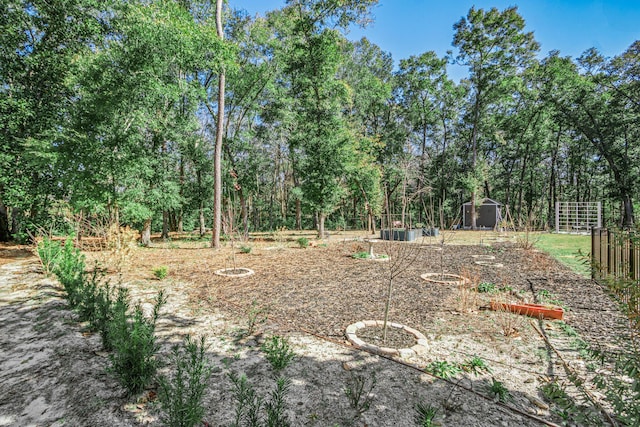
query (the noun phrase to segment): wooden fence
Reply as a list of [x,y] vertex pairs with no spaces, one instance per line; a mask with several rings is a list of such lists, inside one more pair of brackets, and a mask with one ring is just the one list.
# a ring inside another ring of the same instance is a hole
[[640,234],[628,231],[612,230],[601,228],[594,228],[591,232],[591,243],[592,279],[610,282],[610,289],[628,307],[629,315],[637,321],[640,321],[640,277]]

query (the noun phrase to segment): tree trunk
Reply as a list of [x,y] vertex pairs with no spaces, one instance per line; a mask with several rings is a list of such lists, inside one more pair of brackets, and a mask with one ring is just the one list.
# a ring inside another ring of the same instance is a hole
[[302,230],[302,214],[301,201],[297,198],[295,202],[296,212],[296,229],[298,230]]
[[146,247],[148,247],[151,243],[151,237],[150,239],[151,231],[151,226],[152,220],[151,218],[144,220],[143,227],[141,233],[141,244]]
[[548,199],[548,226],[551,228],[555,227],[555,219],[554,215],[555,211],[556,193],[556,168],[557,158],[560,142],[562,128],[559,128],[556,140],[556,145],[554,151],[553,151],[551,160]]
[[[221,220],[222,212],[221,208],[222,196],[222,176],[221,171],[222,149],[224,126],[225,74],[224,67],[220,71],[218,85],[218,110],[216,128],[216,139],[214,153],[214,220],[212,238],[212,247],[216,249],[220,249]],[[223,41],[224,33],[222,23],[222,8],[223,0],[216,0],[216,28],[218,37]]]
[[244,241],[248,239],[248,233],[249,227],[248,214],[247,201],[242,189],[239,193],[241,208],[242,233]]
[[318,218],[318,237],[322,239],[325,237],[325,214],[322,212],[318,212],[317,216]]
[[631,197],[627,194],[623,196],[622,205],[623,209],[621,217],[622,217],[622,229],[629,229],[633,228],[634,224],[634,218],[633,205]]
[[176,230],[178,233],[182,233],[184,231],[183,218],[183,212],[184,211],[180,210],[177,215],[177,223]]
[[485,197],[490,198],[491,198],[491,191],[490,186],[488,180],[484,180],[484,185]]
[[[475,175],[475,171],[477,162],[477,141],[479,121],[480,111],[480,93],[478,90],[476,93],[476,98],[474,104],[474,120],[472,132],[472,170]],[[471,193],[471,204],[470,208],[471,212],[471,230],[477,230],[477,221],[476,204],[477,188],[474,187]]]
[[[183,201],[184,199],[185,175],[184,160],[182,154],[180,157],[179,171],[180,181],[180,196]],[[183,223],[183,215],[184,213],[181,205],[177,213],[177,227],[176,231],[180,233],[184,232]]]
[[161,238],[165,240],[169,238],[169,212],[165,210],[163,212],[163,220],[162,233]]
[[21,213],[21,209],[17,207],[13,207],[11,211],[11,235],[15,236],[18,233],[19,229],[19,218]]
[[9,230],[9,220],[7,210],[7,208],[1,200],[0,203],[0,242],[8,242],[11,237]]
[[201,202],[199,210],[199,233],[200,237],[204,236],[205,232],[206,234],[205,222],[204,209],[203,202]]

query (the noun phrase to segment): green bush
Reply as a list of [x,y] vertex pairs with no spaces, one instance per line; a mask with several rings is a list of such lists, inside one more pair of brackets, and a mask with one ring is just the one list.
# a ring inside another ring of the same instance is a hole
[[109,281],[104,281],[104,272],[96,268],[79,289],[79,301],[76,309],[79,315],[80,321],[88,321],[90,330],[94,332],[98,332],[101,336],[104,349],[108,351],[113,349],[112,339],[110,337],[110,330],[117,313],[127,313],[129,308],[128,295],[128,289],[121,287],[114,288]]
[[85,279],[85,258],[78,248],[74,248],[72,240],[69,237],[66,241],[53,266],[53,271],[64,288],[69,302],[72,308],[76,307],[80,301],[82,289]]
[[366,259],[370,258],[370,253],[366,251],[361,251],[363,252],[358,252],[352,255],[353,258],[356,259]]
[[93,329],[100,333],[104,349],[108,351],[113,350],[114,344],[114,340],[111,336],[112,325],[118,313],[126,313],[129,308],[129,296],[127,288],[119,287],[115,290],[108,283],[105,287],[99,290],[96,300],[96,310],[93,317],[90,320]]
[[286,413],[285,400],[290,388],[291,381],[285,377],[281,377],[276,380],[276,387],[271,393],[268,400],[258,394],[253,387],[248,381],[245,375],[238,376],[235,372],[230,372],[229,377],[233,385],[233,394],[236,401],[235,419],[231,426],[234,427],[287,427],[291,425]]
[[162,280],[167,277],[168,273],[168,267],[163,265],[154,269],[153,268],[153,273],[156,278],[160,280]]
[[309,245],[309,239],[305,237],[301,237],[297,239],[297,242],[300,248],[307,248]]
[[488,392],[493,396],[500,402],[505,403],[510,399],[510,393],[507,387],[501,382],[492,377],[492,382],[487,388]]
[[55,241],[46,236],[36,245],[36,253],[42,265],[44,272],[48,275],[52,273],[55,265],[59,257],[62,250],[62,247],[59,241]]
[[241,252],[247,254],[251,252],[252,251],[252,247],[247,245],[248,246],[241,246],[240,249]]
[[272,367],[277,372],[285,368],[295,358],[295,354],[291,347],[289,342],[286,338],[278,336],[274,336],[264,342],[261,348]]
[[457,376],[461,372],[461,368],[457,364],[451,363],[447,361],[434,361],[425,367],[425,371],[430,373],[440,378],[446,379]]
[[473,358],[466,361],[460,365],[460,368],[466,372],[471,373],[475,375],[480,375],[484,373],[491,373],[491,370],[485,361],[481,358],[475,355]]
[[84,275],[84,279],[81,285],[76,289],[78,297],[78,303],[76,307],[80,320],[81,321],[91,321],[96,311],[97,300],[102,288],[101,280],[105,274],[96,267],[90,275]]
[[434,419],[437,414],[437,408],[427,403],[421,403],[416,404],[415,409],[416,413],[414,419],[417,425],[421,427],[432,427],[434,424]]
[[477,291],[480,293],[492,293],[497,291],[497,287],[494,283],[488,282],[482,282],[478,284]]
[[155,376],[158,366],[158,361],[155,356],[159,348],[154,335],[156,322],[159,314],[159,310],[166,301],[162,290],[157,296],[153,309],[153,313],[151,319],[145,318],[140,304],[135,305],[133,315],[126,312],[128,304],[116,305],[108,331],[108,337],[115,353],[110,355],[111,363],[111,370],[131,395],[139,393],[146,387]]
[[190,336],[186,336],[183,347],[175,346],[172,353],[172,361],[175,368],[175,373],[171,378],[159,377],[160,386],[158,396],[161,405],[166,415],[163,420],[167,426],[176,427],[192,427],[200,424],[204,415],[205,409],[202,404],[206,384],[211,375],[212,369],[206,359],[206,349],[204,336],[199,341],[193,341]]
[[367,377],[363,374],[361,374],[350,371],[350,376],[347,380],[344,390],[344,392],[354,413],[353,420],[354,422],[361,417],[364,413],[370,409],[374,396],[372,392],[377,383],[376,373],[372,371],[369,377]]

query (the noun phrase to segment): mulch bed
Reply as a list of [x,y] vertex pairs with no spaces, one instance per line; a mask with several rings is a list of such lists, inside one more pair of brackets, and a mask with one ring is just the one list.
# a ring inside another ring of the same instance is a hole
[[[446,272],[474,278],[475,283],[490,282],[518,290],[532,303],[535,295],[541,288],[550,292],[569,308],[564,320],[572,326],[588,341],[597,341],[609,336],[620,316],[615,306],[595,282],[577,275],[542,252],[521,249],[511,244],[495,244],[491,247],[450,245],[439,251],[437,246],[397,243],[398,249],[387,243],[384,248],[393,262],[374,263],[352,258],[352,254],[366,249],[364,243],[346,242],[322,247],[302,249],[290,247],[278,249],[257,248],[249,254],[238,253],[232,256],[228,249],[217,252],[203,247],[186,250],[164,249],[146,249],[135,259],[151,268],[160,264],[169,265],[170,278],[190,283],[190,298],[195,302],[207,301],[241,320],[252,307],[267,308],[269,317],[284,331],[301,330],[343,341],[345,327],[357,321],[383,318],[390,268],[397,268],[398,275],[394,279],[389,319],[435,336],[467,333],[472,325],[474,334],[496,334],[496,327],[482,306],[488,306],[488,295],[480,294],[479,309],[462,315],[458,310],[460,292],[457,286],[429,283],[420,278],[420,273],[440,272],[443,265]],[[213,272],[221,268],[249,268],[255,271],[254,275],[242,278],[217,277]],[[473,255],[492,255],[506,268],[497,268],[475,264]],[[395,267],[401,258],[413,260],[409,265]],[[407,252],[406,245],[414,248]]]

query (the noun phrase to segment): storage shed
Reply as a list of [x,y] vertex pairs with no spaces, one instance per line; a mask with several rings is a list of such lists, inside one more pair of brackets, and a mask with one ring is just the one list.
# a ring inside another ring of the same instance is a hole
[[[492,229],[496,227],[502,219],[502,204],[489,198],[484,198],[482,202],[476,205],[476,226],[480,228],[490,228]],[[463,229],[471,228],[471,201],[463,204],[462,208],[463,212]]]

